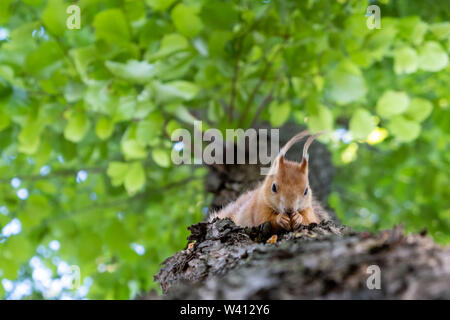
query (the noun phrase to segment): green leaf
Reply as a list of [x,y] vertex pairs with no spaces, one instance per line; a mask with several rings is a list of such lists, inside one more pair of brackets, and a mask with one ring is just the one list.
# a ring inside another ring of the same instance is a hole
[[[378,30],[376,29],[371,31],[367,37],[364,47],[366,49],[366,53],[371,56],[371,59],[375,61],[380,61],[388,53],[391,46],[395,39],[397,33],[397,29],[386,17],[381,20],[382,28]],[[361,26],[364,28],[367,26]]]
[[365,81],[358,67],[354,64],[348,61],[342,63],[334,70],[329,74],[328,81],[330,88],[330,92],[329,92],[331,99],[340,104],[346,104],[363,98],[367,94],[367,89]]
[[130,167],[125,179],[125,187],[127,191],[130,195],[132,195],[139,191],[144,187],[146,178],[145,176],[145,172],[141,163],[139,162],[134,162]]
[[331,130],[333,127],[333,116],[330,110],[326,107],[322,105],[321,104],[318,108],[316,113],[310,116],[307,122],[308,127],[311,131],[312,132],[317,132],[323,130]]
[[185,4],[179,3],[171,12],[171,16],[173,23],[179,32],[184,35],[188,37],[193,37],[197,35],[203,28],[203,24],[200,18],[198,17],[196,8],[189,6],[183,5]]
[[417,23],[413,26],[411,37],[411,42],[416,46],[421,44],[424,38],[424,37],[428,30],[428,24],[422,21],[421,21]]
[[18,137],[19,143],[19,151],[28,154],[33,154],[37,151],[40,144],[40,135],[43,127],[43,123],[40,119],[33,117],[29,117],[25,123]]
[[137,97],[137,102],[136,109],[133,116],[133,119],[142,119],[146,117],[156,108],[153,97],[150,93],[150,90],[144,89]]
[[11,3],[12,5],[13,0],[2,0],[0,3],[0,24],[7,23],[9,19],[12,12],[12,8]]
[[174,131],[183,127],[177,121],[172,119],[167,124],[165,129],[168,135],[171,136]]
[[5,113],[3,109],[0,109],[0,131],[4,130],[5,129],[10,126],[11,121],[9,115]]
[[150,114],[148,118],[138,123],[136,131],[136,138],[141,144],[146,145],[153,139],[161,135],[163,128],[164,122],[164,118],[161,113],[157,112],[153,112],[155,113]]
[[410,102],[408,95],[404,92],[400,92],[391,90],[386,90],[383,94],[379,99],[376,106],[377,113],[382,117],[387,118],[403,113],[407,109]]
[[162,167],[166,168],[170,166],[170,157],[167,151],[163,149],[153,149],[152,152],[152,157],[156,164]]
[[158,11],[163,11],[170,7],[176,0],[146,0],[146,2],[153,10]]
[[364,139],[375,129],[376,125],[375,121],[371,113],[364,109],[361,108],[356,110],[350,120],[349,127],[353,135],[357,139]]
[[406,39],[412,43],[417,45],[421,44],[426,33],[428,29],[428,24],[424,22],[417,16],[413,16],[411,17],[406,17],[402,18],[398,24],[398,27],[401,37]]
[[101,255],[102,251],[102,239],[96,234],[90,230],[86,230],[81,233],[78,238],[77,247],[76,245],[77,251],[77,255],[81,261],[81,262],[86,263],[91,263],[96,260],[97,257]]
[[404,112],[405,117],[409,119],[417,122],[421,122],[427,118],[430,114],[432,112],[433,106],[431,102],[425,99],[421,98],[412,98],[409,106],[405,113]]
[[133,119],[136,114],[137,100],[136,96],[134,94],[130,94],[128,95],[124,95],[120,96],[118,103],[115,110],[113,120],[116,122],[129,120]]
[[125,63],[121,63],[112,61],[106,61],[105,64],[108,69],[111,73],[117,77],[122,78],[129,81],[140,84],[144,84],[152,79],[156,71],[155,66],[145,61],[129,60]]
[[439,43],[434,41],[427,41],[419,50],[419,66],[422,70],[434,72],[439,71],[443,69],[447,66],[448,62],[448,56]]
[[[12,87],[10,83],[4,78],[3,78],[1,74],[0,75],[0,99],[4,98],[8,96],[12,93]],[[1,65],[0,67],[1,69]]]
[[439,213],[440,218],[444,219],[445,220],[450,220],[450,209],[446,209],[444,210],[443,210],[440,212]]
[[175,104],[167,105],[167,109],[169,113],[175,116],[180,120],[186,123],[190,124],[194,124],[196,122],[194,121],[199,121],[199,119],[192,115],[186,107],[182,105]]
[[64,89],[64,97],[67,101],[68,102],[72,103],[80,100],[83,99],[84,91],[85,88],[81,83],[69,81],[66,85]]
[[[232,37],[232,33],[228,31],[222,30],[216,31],[216,30],[211,33],[211,36],[209,37],[208,46],[209,54],[212,58],[213,57],[223,56],[227,54],[227,51],[225,49],[227,45]],[[258,53],[257,52],[255,53],[251,53],[249,57],[249,59],[254,59],[258,57]],[[256,52],[259,49],[255,49]]]
[[56,36],[60,36],[64,34],[66,27],[66,20],[68,16],[66,13],[67,5],[61,0],[48,0],[47,4],[42,14],[42,20],[45,26],[49,31],[52,34]]
[[22,223],[22,228],[26,229],[40,224],[42,220],[48,216],[51,210],[51,207],[48,202],[47,198],[41,195],[30,195],[27,201],[26,207],[24,211],[19,215],[19,217]]
[[421,129],[421,125],[416,122],[407,119],[401,115],[395,116],[391,118],[389,122],[387,127],[390,132],[394,135],[397,140],[404,142],[409,142],[415,140],[419,136]]
[[148,56],[148,59],[153,60],[161,58],[182,50],[186,49],[189,45],[188,40],[183,36],[177,33],[165,35],[162,39],[160,47],[158,51]]
[[440,40],[446,39],[450,37],[450,22],[446,21],[444,22],[436,23],[431,25],[430,28],[431,32]]
[[19,264],[23,263],[29,259],[33,254],[33,247],[29,240],[22,234],[17,234],[19,235],[14,235],[8,238],[6,242],[6,247],[2,251],[4,257],[11,258],[15,259],[13,260]]
[[142,144],[138,141],[134,139],[132,139],[128,140],[122,141],[121,145],[122,149],[122,152],[127,160],[132,159],[142,159],[146,157],[147,156],[147,152],[144,145]]
[[238,11],[234,9],[232,3],[228,2],[212,1],[207,1],[202,9],[201,15],[202,21],[208,26],[217,29],[231,30],[233,26],[238,20]]
[[128,163],[116,162],[110,162],[108,166],[107,173],[111,180],[112,185],[114,186],[118,186],[122,185],[129,170],[129,165]]
[[107,117],[103,117],[98,120],[98,121],[96,125],[95,131],[97,135],[100,139],[105,140],[109,138],[113,132],[114,130],[114,124],[112,120]]
[[81,141],[84,137],[88,131],[90,127],[90,120],[86,116],[84,112],[80,111],[76,111],[70,114],[68,123],[64,130],[64,137],[68,140],[76,143]]
[[104,237],[106,243],[112,250],[120,252],[126,251],[129,247],[129,243],[130,241],[126,230],[124,226],[121,222],[116,219],[114,219],[110,224],[106,230]]
[[277,127],[281,126],[284,122],[286,122],[289,117],[291,109],[290,101],[286,101],[280,104],[278,102],[274,101],[270,104],[269,108],[270,120],[271,124],[273,127]]
[[109,10],[102,11],[95,16],[93,24],[96,29],[96,37],[110,43],[117,44],[124,44],[130,40],[130,33],[126,19],[122,11],[118,9],[107,9]]
[[212,122],[218,122],[224,115],[224,110],[222,106],[218,103],[215,101],[210,101],[208,108],[208,119]]
[[367,18],[362,15],[358,14],[356,15],[352,15],[348,17],[349,18],[345,20],[345,27],[347,31],[348,29],[349,34],[358,39],[362,39],[371,32],[371,29],[364,27],[360,27],[362,26],[366,26],[367,20]]
[[182,79],[186,77],[190,72],[191,68],[195,61],[195,54],[187,51],[182,51],[184,52],[179,52],[172,55],[163,60],[159,60],[155,62],[155,66],[157,70],[156,74],[161,81],[168,81],[176,79]]
[[394,53],[394,70],[396,74],[404,74],[402,73],[409,74],[415,72],[418,68],[418,56],[416,52],[413,48],[409,47],[402,47],[404,48],[397,49]]
[[[0,270],[2,270],[2,278],[12,279],[16,279],[17,277],[18,270],[20,266],[20,263],[15,259],[13,257],[9,258],[3,257],[2,259],[0,256]],[[2,252],[4,257],[6,254],[6,252]],[[10,255],[8,252],[8,256]]]
[[[44,73],[49,70],[45,68],[47,68],[56,65],[54,64],[63,58],[63,53],[57,43],[52,41],[44,42],[38,49],[27,56],[24,67],[26,71],[34,75],[39,75],[48,76]],[[50,72],[54,70],[50,70]]]
[[89,111],[99,112],[103,114],[112,115],[115,108],[117,104],[117,98],[113,96],[110,92],[108,88],[108,83],[104,81],[89,81],[87,89],[84,96],[84,101],[85,105]]
[[187,101],[191,100],[196,96],[199,91],[199,87],[194,83],[186,81],[173,81],[162,84],[160,83],[155,84],[156,90],[157,98],[160,103],[169,102],[175,100],[187,100]]
[[69,51],[69,55],[73,58],[77,71],[80,75],[83,81],[88,82],[88,71],[89,66],[96,58],[96,51],[95,47],[87,47],[81,48],[73,49]]
[[122,7],[128,20],[133,24],[143,20],[146,18],[147,10],[146,6],[143,0],[138,0],[140,1],[126,1],[123,3],[123,7]]

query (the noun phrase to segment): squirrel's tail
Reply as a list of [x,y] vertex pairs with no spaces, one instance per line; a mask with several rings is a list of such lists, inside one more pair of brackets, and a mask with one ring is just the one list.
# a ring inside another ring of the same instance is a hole
[[232,219],[234,222],[234,212],[235,212],[238,205],[236,201],[233,201],[219,210],[217,211],[211,212],[208,218],[208,222],[212,222],[213,220],[217,218],[221,219],[228,218]]
[[219,211],[213,211],[215,212],[211,212],[209,215],[208,220],[207,218],[208,222],[211,222],[217,218],[220,218],[219,213]]

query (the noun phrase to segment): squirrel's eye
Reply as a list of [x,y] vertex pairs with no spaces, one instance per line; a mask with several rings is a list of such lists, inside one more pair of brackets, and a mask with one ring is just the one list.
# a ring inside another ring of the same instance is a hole
[[304,196],[306,196],[308,192],[308,187],[307,187],[304,192]]
[[273,183],[271,187],[272,192],[276,193],[277,192],[277,188],[275,183]]

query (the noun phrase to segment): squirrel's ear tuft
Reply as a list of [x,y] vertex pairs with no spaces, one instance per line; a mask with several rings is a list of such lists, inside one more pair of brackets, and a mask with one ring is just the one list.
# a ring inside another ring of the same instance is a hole
[[284,159],[285,161],[284,155],[280,154],[276,157],[276,158],[271,167],[269,171],[268,175],[275,175],[278,171],[280,167],[284,165]]
[[308,165],[308,159],[307,157],[303,157],[301,162],[300,165],[300,171],[306,173],[307,173]]
[[301,132],[292,137],[283,147],[280,151],[279,154],[280,155],[285,156],[287,152],[292,146],[293,145],[304,137],[310,134],[308,130],[305,130]]
[[321,131],[309,137],[308,138],[304,145],[302,159],[302,165],[305,161],[306,165],[309,160],[309,156],[308,151],[309,147],[314,140],[319,136],[325,133],[325,131]]

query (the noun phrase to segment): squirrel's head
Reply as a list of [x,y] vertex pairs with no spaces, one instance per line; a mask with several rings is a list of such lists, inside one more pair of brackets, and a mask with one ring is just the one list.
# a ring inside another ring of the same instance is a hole
[[309,158],[307,153],[309,146],[316,137],[323,132],[316,133],[308,138],[304,146],[302,159],[300,163],[290,161],[285,158],[285,154],[291,146],[309,133],[308,131],[302,131],[291,139],[281,150],[279,154],[273,163],[271,168],[263,184],[266,204],[277,213],[285,213],[289,215],[295,212],[301,211],[310,206],[311,198],[311,191],[309,186],[308,173],[308,164]]

